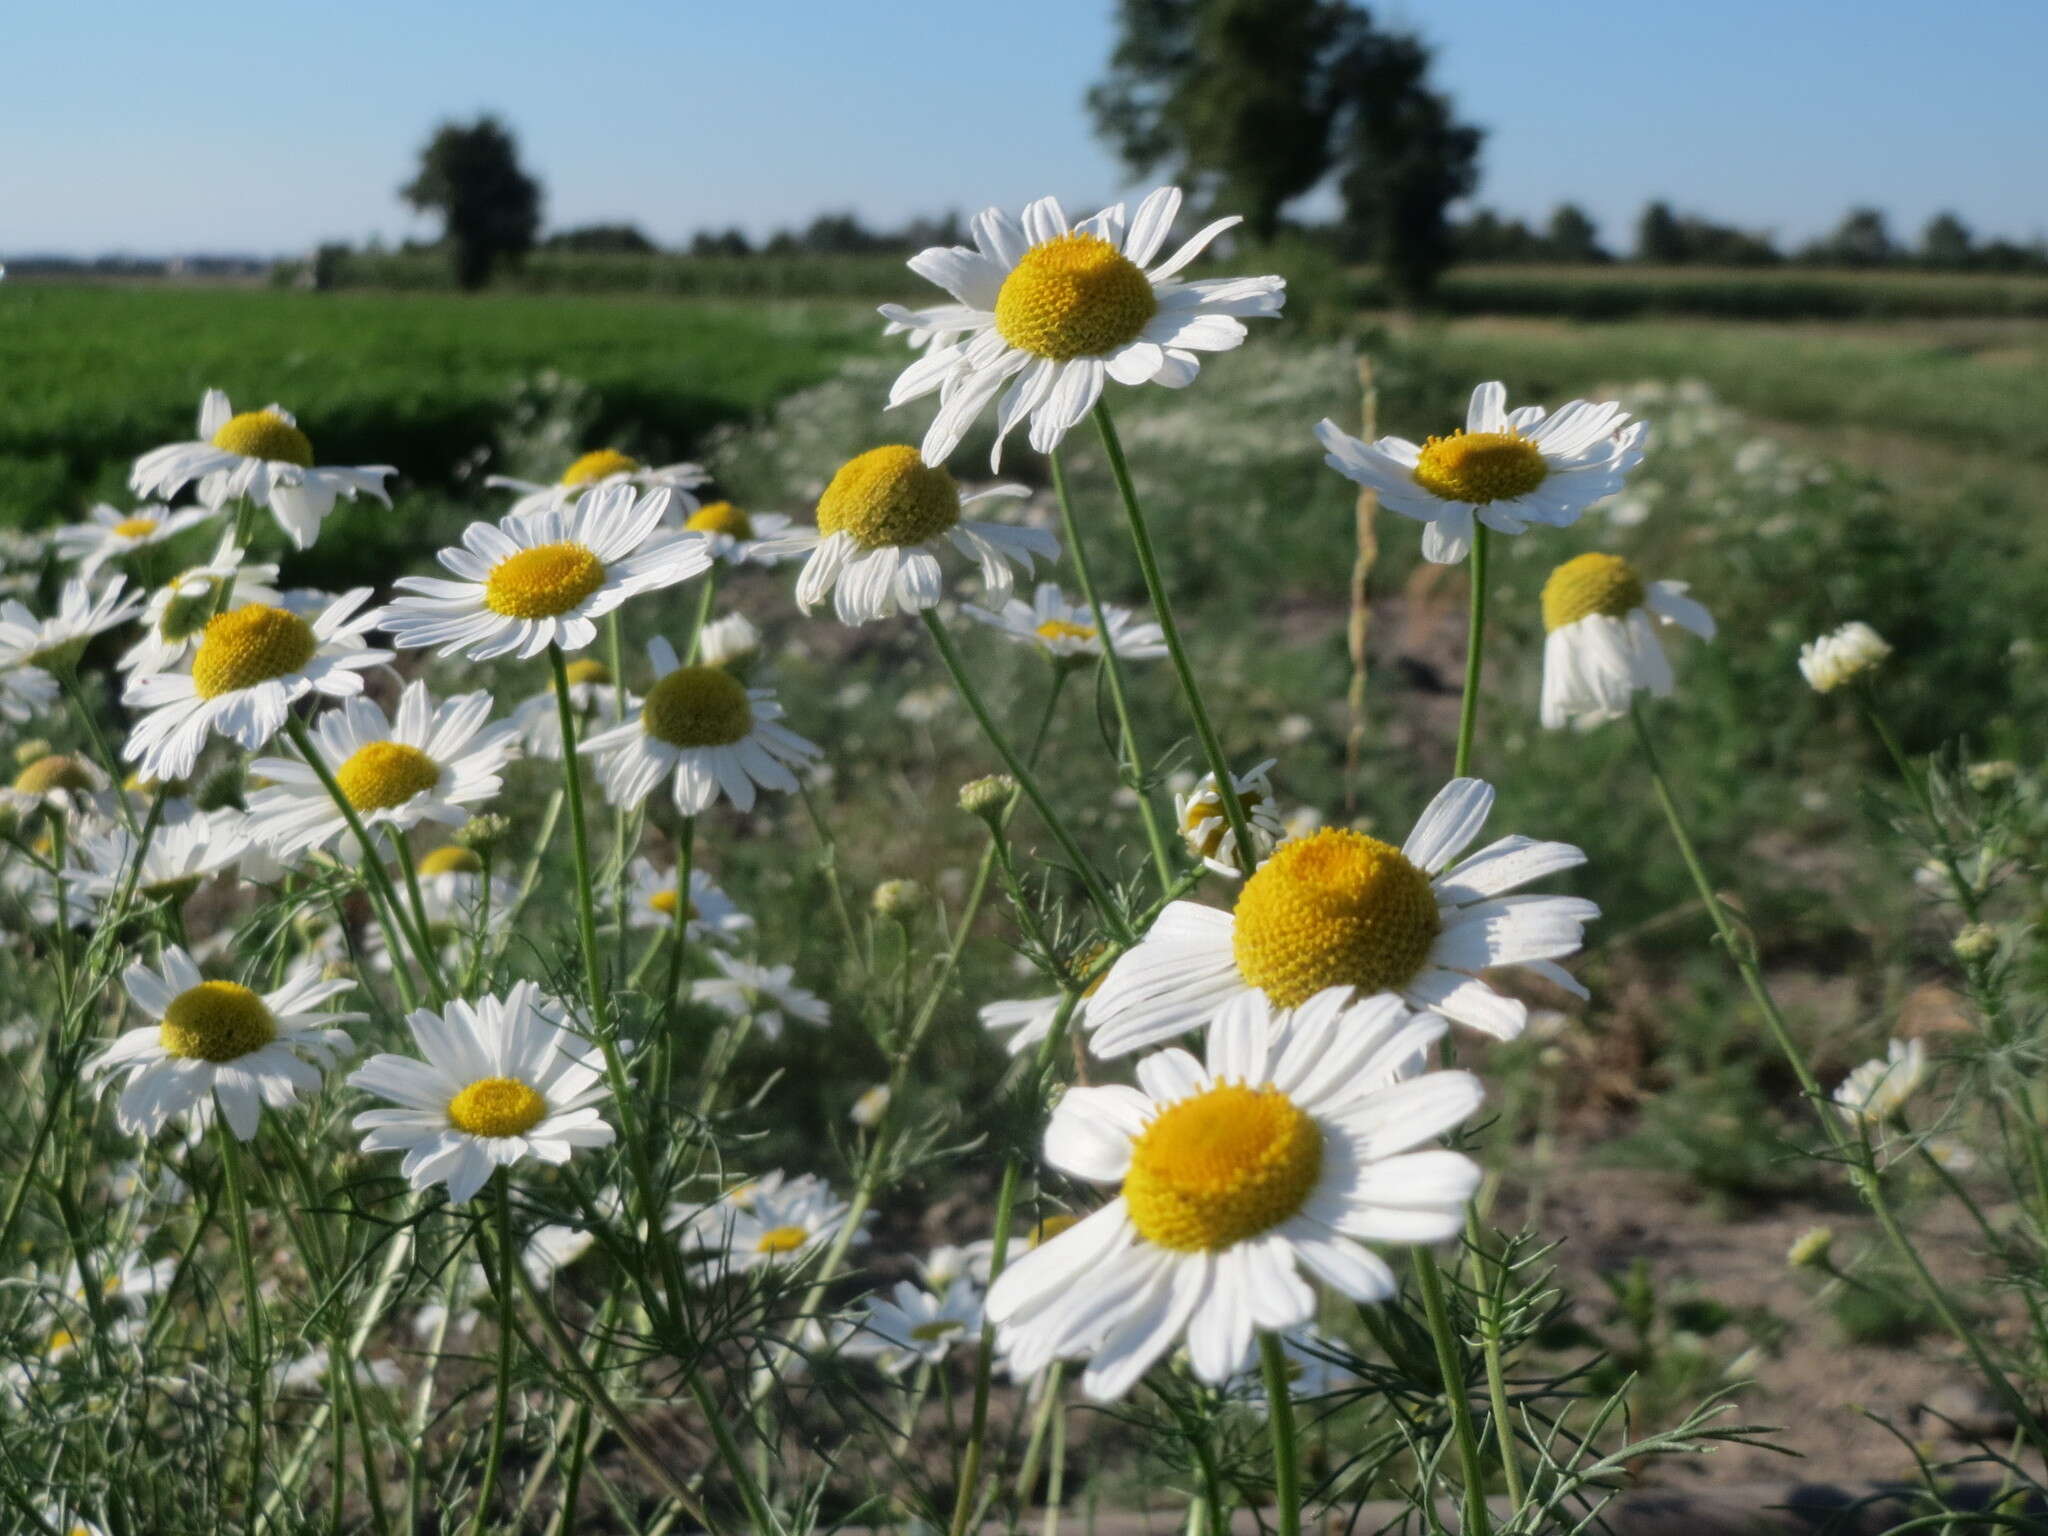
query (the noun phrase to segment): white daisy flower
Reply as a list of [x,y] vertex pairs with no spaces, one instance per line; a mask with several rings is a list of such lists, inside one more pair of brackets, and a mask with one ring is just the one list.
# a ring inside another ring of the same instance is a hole
[[758,652],[761,641],[760,631],[741,613],[735,612],[707,623],[699,633],[697,659],[703,663],[738,670]]
[[554,644],[566,651],[581,650],[597,637],[595,622],[635,595],[674,585],[710,568],[707,542],[694,536],[658,536],[659,525],[674,493],[661,488],[640,496],[629,483],[586,491],[573,505],[469,524],[460,546],[441,550],[437,558],[458,580],[405,576],[393,585],[415,595],[396,598],[380,615],[380,623],[401,648],[437,648],[440,654],[487,660],[506,655],[530,658]]
[[205,880],[237,862],[249,849],[251,840],[242,813],[227,807],[209,814],[181,801],[175,810],[168,807],[143,850],[139,872],[133,872],[139,839],[128,827],[117,822],[78,834],[72,845],[76,867],[64,877],[81,899],[101,909],[127,887],[132,874],[137,898],[182,904]]
[[57,614],[39,619],[19,601],[11,598],[0,604],[0,673],[22,669],[58,670],[74,665],[92,637],[132,620],[143,606],[140,596],[126,595],[127,577],[117,574],[96,591],[82,578],[67,580],[61,588]]
[[57,529],[52,540],[62,559],[78,561],[79,576],[89,578],[104,564],[139,549],[164,542],[218,514],[216,509],[201,507],[174,511],[163,505],[148,505],[127,513],[103,502],[90,509],[86,522]]
[[1901,1112],[1906,1102],[1925,1081],[1928,1065],[1924,1042],[1920,1039],[1894,1039],[1889,1042],[1886,1057],[1863,1062],[1846,1077],[1833,1094],[1838,1111],[1847,1119],[1879,1128]]
[[992,1239],[981,1239],[964,1245],[943,1244],[934,1248],[925,1256],[915,1260],[919,1274],[928,1288],[941,1293],[964,1277],[985,1288],[988,1281],[994,1244]]
[[1687,595],[1687,583],[1645,582],[1630,563],[1614,554],[1585,553],[1558,566],[1545,583],[1540,600],[1546,632],[1540,718],[1545,729],[1586,728],[1626,716],[1637,690],[1668,698],[1674,688],[1673,674],[1657,634],[1659,624],[1678,625],[1709,641],[1717,630],[1710,613]]
[[288,598],[277,589],[278,565],[270,562],[243,564],[245,552],[227,534],[207,563],[184,572],[150,594],[142,614],[143,637],[116,663],[121,671],[144,676],[183,664],[193,650],[213,613],[220,586],[231,574],[234,578],[233,601],[242,604],[255,603],[284,607],[308,619],[329,600],[312,593],[294,593]]
[[1285,280],[1275,276],[1185,282],[1176,275],[1240,217],[1222,218],[1206,226],[1164,261],[1153,265],[1178,215],[1183,194],[1170,186],[1150,192],[1127,223],[1123,203],[1071,226],[1055,197],[1030,203],[1019,220],[991,206],[969,223],[974,247],[933,247],[910,259],[912,271],[948,290],[957,302],[922,310],[883,305],[882,313],[895,328],[959,334],[965,339],[932,346],[896,380],[889,399],[891,407],[939,391],[940,407],[923,443],[927,462],[943,464],[978,415],[1002,392],[992,464],[998,466],[1004,438],[1028,416],[1032,449],[1049,453],[1097,403],[1107,378],[1126,385],[1186,386],[1199,374],[1200,353],[1234,350],[1247,336],[1241,317],[1276,316],[1285,304]]
[[1321,992],[1280,1024],[1263,997],[1240,994],[1221,1009],[1208,1033],[1206,1065],[1175,1047],[1138,1063],[1139,1086],[1070,1087],[1055,1108],[1043,1145],[1046,1162],[1079,1179],[1122,1187],[1109,1204],[1006,1268],[991,1287],[986,1306],[1015,1372],[1032,1375],[1056,1359],[1089,1357],[1082,1390],[1099,1401],[1120,1398],[1184,1335],[1195,1375],[1220,1387],[1246,1367],[1257,1331],[1281,1333],[1313,1321],[1317,1298],[1298,1268],[1359,1302],[1383,1301],[1399,1289],[1391,1269],[1361,1243],[1429,1244],[1456,1236],[1481,1174],[1469,1158],[1426,1145],[1471,1114],[1483,1096],[1478,1080],[1466,1072],[1407,1073],[1446,1025],[1383,995],[1355,1004],[1343,988]]
[[[494,701],[488,690],[459,695],[436,706],[423,680],[406,686],[393,719],[369,699],[354,698],[316,718],[311,735],[323,761],[366,830],[388,827],[400,833],[426,820],[457,827],[469,819],[471,808],[495,796],[503,786],[499,772],[518,749],[511,722],[485,725]],[[269,782],[248,801],[249,832],[283,861],[335,843],[349,830],[347,820],[311,765],[295,758],[260,758],[250,765],[250,773]]]
[[596,1107],[608,1094],[602,1062],[594,1048],[571,1031],[561,1004],[542,995],[533,982],[520,982],[504,995],[450,1002],[444,1010],[417,1009],[406,1020],[424,1060],[379,1053],[349,1076],[350,1085],[401,1106],[363,1111],[352,1123],[365,1134],[362,1151],[404,1150],[401,1171],[415,1191],[445,1183],[451,1203],[464,1203],[482,1189],[494,1170],[530,1156],[548,1164],[564,1164],[578,1149],[608,1146],[615,1135]]
[[622,807],[638,806],[666,779],[671,779],[674,804],[684,816],[708,810],[722,792],[742,812],[752,808],[758,787],[787,793],[799,787],[794,772],[822,755],[819,748],[780,724],[783,711],[770,688],[748,688],[717,665],[682,666],[671,643],[658,636],[646,645],[655,676],[636,717],[590,738],[579,749],[598,758],[597,771],[609,800]]
[[1016,498],[1029,495],[1022,485],[1000,485],[966,496],[945,468],[926,463],[915,449],[895,444],[870,450],[842,465],[819,498],[816,530],[798,529],[775,542],[777,555],[808,554],[796,586],[797,602],[807,613],[830,593],[840,621],[855,626],[902,611],[919,613],[936,605],[945,591],[939,556],[948,544],[979,564],[982,579],[991,592],[1007,593],[1013,585],[1012,562],[1028,573],[1034,558],[1057,559],[1059,542],[1044,530],[960,518],[962,509],[995,497]]
[[[142,1252],[150,1234],[140,1230],[130,1237],[126,1252],[116,1255],[103,1252],[95,1257],[93,1286],[108,1303],[143,1309],[148,1298],[165,1290],[179,1269],[178,1259],[171,1257],[151,1261]],[[89,1299],[84,1273],[75,1261],[67,1269],[56,1288],[67,1301],[82,1305]]]
[[723,975],[696,979],[691,983],[690,998],[737,1019],[750,1019],[770,1039],[779,1038],[785,1014],[805,1024],[822,1025],[830,1021],[829,1007],[821,997],[793,983],[793,966],[786,964],[764,968],[715,949],[707,953]]
[[885,1374],[896,1377],[914,1366],[940,1366],[955,1349],[977,1343],[982,1329],[982,1300],[979,1288],[970,1282],[956,1281],[938,1295],[908,1280],[898,1281],[887,1298],[875,1294],[863,1298],[855,1329],[840,1347],[848,1357],[872,1359]]
[[1213,772],[1205,774],[1189,790],[1175,793],[1176,822],[1186,848],[1211,871],[1235,880],[1264,860],[1287,834],[1276,805],[1269,772],[1278,760],[1269,758],[1242,775],[1232,774],[1232,783],[1255,843],[1249,860],[1239,854],[1235,832],[1231,826]]
[[[692,942],[729,942],[754,927],[754,918],[740,910],[705,870],[693,865],[690,875],[689,911],[686,936]],[[678,894],[675,870],[659,870],[645,855],[634,859],[628,870],[627,921],[629,928],[669,930],[674,926]]]
[[9,785],[0,790],[0,804],[22,816],[44,808],[71,815],[96,809],[112,814],[111,782],[106,773],[84,756],[46,752],[23,765]]
[[571,463],[558,483],[547,485],[504,476],[486,476],[485,486],[495,489],[510,489],[522,493],[510,508],[510,516],[562,509],[589,491],[628,487],[641,491],[670,490],[676,505],[687,512],[698,504],[692,492],[712,479],[710,473],[695,463],[681,462],[663,466],[648,466],[617,449],[605,448],[587,452]]
[[[971,604],[962,609],[968,617],[1001,630],[1019,642],[1037,648],[1058,661],[1103,655],[1103,638],[1096,625],[1093,609],[1085,602],[1070,604],[1056,583],[1039,583],[1029,604],[1013,597],[997,611]],[[1168,653],[1158,624],[1138,621],[1130,610],[1105,604],[1102,612],[1111,645],[1120,659],[1153,660]]]
[[1862,621],[1852,621],[1816,639],[1802,644],[1799,659],[1800,670],[1811,687],[1817,692],[1826,693],[1878,667],[1891,655],[1892,647],[1875,630]]
[[726,499],[700,504],[679,519],[680,530],[704,537],[714,558],[726,564],[757,564],[771,567],[793,553],[783,542],[793,528],[792,519],[783,514],[746,511]]
[[[602,661],[579,657],[566,663],[572,709],[579,722],[579,735],[587,735],[592,727],[610,727],[620,721],[619,691],[609,669]],[[563,753],[560,713],[552,677],[545,688],[519,702],[510,717],[523,751],[531,755],[559,761]],[[630,709],[640,702],[628,693],[626,702]]]
[[1521,534],[1532,524],[1569,527],[1589,506],[1621,490],[1626,474],[1641,462],[1648,424],[1632,423],[1617,404],[1574,400],[1550,414],[1537,405],[1506,411],[1504,385],[1490,381],[1473,390],[1465,429],[1418,444],[1390,435],[1369,444],[1346,433],[1327,418],[1315,428],[1330,467],[1376,492],[1386,509],[1425,524],[1422,554],[1438,564],[1462,561],[1473,539],[1474,520],[1504,534]]
[[203,399],[198,418],[198,440],[156,448],[138,459],[129,480],[130,488],[139,497],[171,498],[187,483],[197,480],[199,500],[214,511],[243,496],[269,509],[298,549],[310,548],[337,499],[365,493],[390,506],[384,480],[398,471],[389,465],[354,468],[316,467],[312,444],[292,415],[275,403],[259,411],[235,413],[225,392],[210,389]]
[[[517,885],[501,876],[490,879],[487,903],[480,859],[471,849],[446,844],[421,856],[417,863],[428,944],[433,946],[442,965],[451,969],[464,962],[482,924],[485,944],[492,949],[509,930],[517,895]],[[387,973],[394,967],[384,927],[377,923],[366,930],[363,941],[365,956],[372,968]],[[416,961],[409,951],[400,952],[409,965]],[[402,884],[402,875],[394,869],[393,880]]]
[[[286,1395],[323,1389],[331,1378],[331,1349],[323,1344],[292,1360],[281,1362],[272,1368],[270,1377],[274,1390]],[[403,1369],[393,1360],[355,1357],[351,1363],[353,1376],[358,1385],[373,1386],[388,1390],[401,1386],[405,1379]]]
[[1528,882],[1583,864],[1583,852],[1567,844],[1508,836],[1451,865],[1484,826],[1495,796],[1490,784],[1470,778],[1452,780],[1426,808],[1402,848],[1350,829],[1324,828],[1280,847],[1243,885],[1232,913],[1180,901],[1168,905],[1143,939],[1113,966],[1087,1015],[1097,1055],[1117,1056],[1200,1029],[1232,998],[1256,992],[1281,1016],[1328,988],[1349,989],[1362,997],[1384,992],[1500,1039],[1513,1039],[1525,1028],[1526,1006],[1491,989],[1477,974],[1492,967],[1517,964],[1582,997],[1585,990],[1554,962],[1582,947],[1582,925],[1600,915],[1594,903],[1575,897],[1505,894]]
[[0,718],[19,725],[35,719],[47,712],[60,693],[60,686],[55,677],[40,667],[19,663],[12,665],[0,665]]
[[[752,1189],[744,1206],[730,1196],[688,1214],[677,1235],[684,1252],[699,1256],[703,1269],[712,1275],[742,1274],[758,1269],[792,1266],[809,1260],[833,1242],[849,1215],[849,1203],[838,1199],[822,1180],[809,1176],[768,1188],[765,1180]],[[854,1242],[864,1241],[864,1234],[856,1232]]]
[[[1063,1000],[1061,993],[1048,996],[992,1002],[979,1009],[978,1018],[983,1027],[992,1032],[1012,1031],[1005,1046],[1011,1055],[1018,1055],[1038,1045],[1049,1035]],[[1089,1006],[1109,975],[1105,970],[1086,982],[1067,1024],[1070,1034],[1085,1030]],[[1089,974],[1110,951],[1108,943],[1099,943],[1078,954],[1068,963],[1076,977]]]
[[115,1114],[122,1131],[153,1138],[171,1118],[189,1114],[196,1129],[210,1124],[216,1105],[238,1140],[254,1138],[262,1108],[288,1109],[299,1092],[318,1093],[325,1071],[354,1045],[346,1031],[332,1026],[366,1017],[360,1013],[326,1011],[320,1006],[355,987],[351,979],[327,979],[319,962],[302,962],[277,990],[262,995],[233,980],[205,980],[185,949],[170,944],[162,951],[160,972],[138,961],[122,977],[130,999],[153,1022],[123,1033],[87,1067],[89,1075],[126,1077]]
[[349,699],[363,691],[362,672],[389,660],[392,652],[367,648],[361,636],[378,622],[376,612],[358,613],[371,589],[359,588],[340,596],[311,621],[283,607],[260,603],[241,604],[207,621],[188,670],[131,677],[122,702],[143,714],[132,729],[123,753],[147,778],[170,782],[188,777],[210,734],[217,731],[251,752],[260,748],[283,726],[292,704],[310,694]]

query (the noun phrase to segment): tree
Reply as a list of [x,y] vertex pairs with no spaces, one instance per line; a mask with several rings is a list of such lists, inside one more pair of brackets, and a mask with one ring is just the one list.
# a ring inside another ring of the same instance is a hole
[[469,124],[443,123],[422,151],[419,174],[399,194],[418,211],[439,213],[444,221],[444,240],[451,253],[457,282],[463,289],[481,288],[501,263],[515,262],[533,247],[541,222],[542,187],[519,166],[516,139],[495,117],[486,115]]
[[1805,259],[1822,264],[1852,266],[1875,266],[1889,263],[1896,254],[1883,213],[1875,208],[1857,207],[1848,211],[1841,222],[1829,236],[1808,246],[1802,254]]
[[1943,212],[1931,219],[1921,236],[1920,261],[1930,268],[1955,270],[1971,266],[1974,254],[1972,233],[1953,212]]
[[1664,265],[1683,263],[1687,258],[1686,242],[1678,220],[1667,203],[1657,199],[1647,205],[1638,223],[1635,251],[1637,261]]
[[658,253],[657,245],[636,226],[631,224],[596,224],[553,233],[542,243],[545,249],[588,254],[628,255],[650,255]]
[[1566,203],[1558,206],[1552,214],[1545,242],[1550,259],[1561,262],[1581,264],[1607,262],[1613,258],[1599,244],[1597,227],[1588,214],[1574,204]]

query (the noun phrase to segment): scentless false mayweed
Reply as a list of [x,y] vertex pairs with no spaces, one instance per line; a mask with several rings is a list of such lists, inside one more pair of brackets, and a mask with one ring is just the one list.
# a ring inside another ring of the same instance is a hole
[[[755,919],[738,908],[704,868],[693,866],[690,874],[686,937],[692,942],[730,943],[753,928]],[[631,928],[669,930],[675,926],[679,896],[676,871],[659,869],[645,855],[635,859],[629,868],[627,922]]]
[[1680,626],[1709,641],[1715,636],[1714,620],[1701,605],[1686,595],[1687,583],[1645,582],[1629,562],[1615,555],[1595,552],[1583,554],[1556,567],[1542,589],[1541,606],[1545,632],[1540,719],[1544,728],[1586,728],[1625,716],[1637,691],[1667,698],[1673,690],[1674,678],[1656,631],[1660,624]]
[[1192,787],[1175,795],[1176,822],[1185,847],[1211,871],[1232,879],[1240,879],[1268,855],[1285,834],[1269,775],[1277,760],[1267,759],[1241,775],[1232,774],[1233,790],[1243,811],[1254,845],[1248,856],[1240,852],[1213,773],[1205,774]]
[[1473,390],[1465,428],[1418,445],[1400,437],[1383,437],[1369,444],[1347,434],[1326,418],[1316,429],[1330,467],[1377,493],[1386,509],[1424,524],[1423,555],[1438,564],[1461,561],[1470,547],[1476,523],[1505,534],[1521,534],[1532,524],[1569,527],[1590,505],[1621,490],[1626,474],[1642,461],[1647,425],[1630,422],[1618,405],[1574,400],[1550,414],[1537,405],[1506,411],[1504,385],[1490,381]]
[[1452,860],[1481,832],[1495,794],[1483,781],[1457,778],[1436,796],[1399,849],[1359,831],[1327,827],[1279,847],[1242,886],[1234,913],[1182,901],[1169,904],[1141,941],[1116,963],[1087,1013],[1093,1051],[1118,1056],[1201,1028],[1225,1002],[1254,991],[1282,1014],[1330,988],[1362,996],[1385,992],[1502,1040],[1521,1034],[1526,1006],[1494,991],[1477,974],[1496,966],[1519,965],[1583,997],[1585,990],[1555,963],[1580,948],[1583,924],[1600,915],[1594,903],[1573,897],[1507,895],[1523,884],[1582,864],[1585,856],[1572,845],[1511,835],[1452,865]]
[[1038,584],[1030,604],[1014,597],[995,610],[971,603],[962,607],[967,617],[995,628],[1017,642],[1045,654],[1057,662],[1077,664],[1102,655],[1111,648],[1120,659],[1152,660],[1168,654],[1160,625],[1139,620],[1130,610],[1105,604],[1102,614],[1107,637],[1098,628],[1094,611],[1088,604],[1070,602],[1055,582]]
[[922,446],[927,462],[942,464],[980,413],[1001,394],[991,466],[999,469],[1003,442],[1017,424],[1029,418],[1032,449],[1050,453],[1096,404],[1107,380],[1180,388],[1198,376],[1201,353],[1233,350],[1246,338],[1242,317],[1278,316],[1285,302],[1285,281],[1275,276],[1184,282],[1179,272],[1241,218],[1223,217],[1204,227],[1167,259],[1154,264],[1180,212],[1180,189],[1166,186],[1150,193],[1128,220],[1122,203],[1070,226],[1057,198],[1031,203],[1019,218],[990,206],[969,223],[974,247],[933,247],[910,259],[911,270],[948,290],[956,302],[921,310],[882,306],[891,329],[930,343],[890,390],[890,407],[939,392],[940,406]]
[[1244,993],[1224,1005],[1208,1031],[1206,1064],[1175,1047],[1139,1061],[1139,1086],[1073,1087],[1059,1101],[1045,1135],[1046,1162],[1081,1180],[1120,1188],[1107,1205],[1006,1267],[988,1292],[987,1310],[1016,1374],[1032,1375],[1058,1358],[1087,1358],[1082,1390],[1099,1401],[1120,1398],[1184,1335],[1195,1375],[1220,1387],[1245,1367],[1257,1332],[1278,1333],[1312,1321],[1317,1299],[1299,1269],[1361,1303],[1385,1300],[1399,1289],[1392,1271],[1363,1242],[1430,1243],[1455,1235],[1480,1171],[1462,1154],[1426,1145],[1471,1114],[1483,1096],[1478,1080],[1463,1072],[1416,1073],[1419,1060],[1446,1025],[1384,996],[1353,1005],[1347,989],[1320,993],[1280,1024],[1264,998]]
[[1892,648],[1874,629],[1861,621],[1851,621],[1816,639],[1803,644],[1799,656],[1800,671],[1815,692],[1826,693],[1876,669],[1890,656]]
[[712,478],[702,466],[687,461],[652,467],[617,449],[606,447],[584,453],[570,463],[559,480],[549,485],[495,474],[485,478],[486,488],[515,490],[521,493],[510,508],[510,516],[560,509],[570,505],[587,492],[627,486],[642,492],[667,489],[672,494],[671,515],[686,515],[699,505],[693,493]]
[[62,557],[76,562],[80,577],[89,578],[108,562],[177,537],[181,533],[218,515],[217,509],[203,507],[174,510],[162,505],[148,505],[126,512],[103,503],[90,508],[85,522],[57,529],[53,542]]
[[796,530],[777,542],[781,554],[808,556],[795,586],[798,605],[808,612],[830,594],[841,622],[856,625],[903,612],[922,612],[936,605],[945,590],[939,556],[949,545],[978,564],[986,588],[1005,595],[1013,585],[1012,564],[1028,572],[1034,559],[1056,560],[1060,546],[1043,530],[961,518],[963,509],[994,498],[1020,498],[1029,494],[1023,485],[999,485],[966,496],[946,469],[926,461],[915,448],[895,445],[872,449],[841,465],[819,499],[816,530]]

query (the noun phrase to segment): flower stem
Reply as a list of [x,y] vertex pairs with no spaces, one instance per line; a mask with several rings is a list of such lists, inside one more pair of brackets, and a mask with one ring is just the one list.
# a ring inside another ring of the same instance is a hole
[[233,546],[236,552],[235,561],[216,589],[212,614],[217,616],[227,611],[232,603],[240,563],[246,556],[253,531],[255,504],[251,498],[245,496],[239,499],[235,520]]
[[1156,622],[1160,627],[1200,744],[1214,779],[1222,807],[1234,837],[1234,845],[1248,860],[1257,845],[1241,800],[1233,790],[1234,778],[1205,705],[1175,619],[1145,517],[1139,504],[1119,437],[1105,402],[1098,401],[1093,413],[1126,514],[1127,521]]
[[513,1334],[511,1323],[514,1286],[511,1271],[516,1262],[511,1239],[510,1202],[507,1174],[500,1168],[493,1177],[494,1237],[492,1245],[497,1266],[495,1296],[501,1314],[494,1376],[492,1409],[485,1460],[475,1508],[470,1525],[470,1536],[482,1536],[501,1467],[510,1396]]
[[1260,1331],[1259,1348],[1266,1395],[1274,1465],[1278,1536],[1299,1536],[1301,1528],[1301,1496],[1298,1449],[1291,1386],[1283,1344],[1278,1334]]
[[240,1146],[224,1115],[216,1112],[216,1129],[220,1145],[224,1181],[228,1195],[230,1235],[241,1282],[247,1355],[247,1482],[244,1511],[244,1526],[251,1532],[257,1530],[266,1428],[265,1395],[267,1350],[263,1306],[256,1276],[248,1219],[247,1200]]
[[1459,1345],[1449,1314],[1441,1274],[1430,1249],[1421,1246],[1413,1250],[1413,1267],[1422,1296],[1452,1423],[1464,1482],[1464,1529],[1467,1536],[1489,1536],[1492,1524],[1486,1501],[1480,1444],[1472,1416]]
[[1465,672],[1454,761],[1454,776],[1463,777],[1468,773],[1475,731],[1484,647],[1484,622],[1487,597],[1487,572],[1490,530],[1483,524],[1476,524],[1470,559],[1468,629]]
[[1053,835],[1088,892],[1101,917],[1115,935],[1126,942],[1132,938],[1129,925],[1102,880],[1024,762],[998,728],[967,671],[949,634],[934,612],[928,609],[921,615],[956,686],[989,741]]
[[680,652],[683,665],[694,665],[701,646],[702,635],[709,618],[717,588],[718,566],[715,560],[706,571],[699,592],[699,600]]
[[1062,532],[1081,590],[1092,612],[1114,707],[1122,735],[1123,747],[1147,838],[1162,885],[1172,883],[1174,867],[1147,778],[1144,761],[1130,711],[1128,677],[1114,643],[1112,632],[1089,564],[1074,514],[1064,464],[1056,449],[1048,457],[1061,517]]
[[[402,833],[395,832],[392,839],[400,867],[405,880],[414,923],[423,943],[432,945],[432,933],[415,861],[406,838]],[[434,988],[434,1001],[438,1003],[444,1000],[442,989],[445,985],[438,970],[428,972],[429,985]]]

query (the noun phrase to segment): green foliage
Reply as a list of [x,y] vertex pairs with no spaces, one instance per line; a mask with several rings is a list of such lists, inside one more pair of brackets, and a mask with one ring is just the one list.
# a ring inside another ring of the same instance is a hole
[[415,209],[440,215],[456,281],[465,291],[483,287],[501,265],[516,264],[533,246],[540,228],[542,187],[519,166],[516,138],[499,120],[486,114],[469,124],[443,123],[421,152],[419,171],[399,193]]

